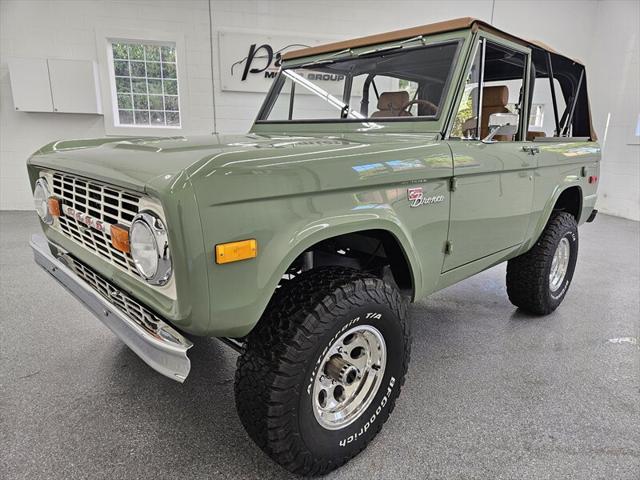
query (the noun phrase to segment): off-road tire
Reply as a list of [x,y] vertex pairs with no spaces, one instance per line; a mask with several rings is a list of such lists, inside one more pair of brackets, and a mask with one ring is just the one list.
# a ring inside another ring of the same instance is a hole
[[[506,280],[508,296],[512,304],[530,313],[541,315],[547,315],[554,311],[564,299],[572,279],[578,255],[578,232],[576,220],[571,214],[560,211],[553,213],[545,229],[532,249],[508,262]],[[555,252],[564,237],[570,244],[570,253],[568,267],[562,283],[552,292],[549,276]]]
[[[302,273],[278,289],[258,324],[249,335],[238,359],[235,380],[236,407],[241,421],[249,435],[264,452],[289,471],[302,475],[321,475],[337,468],[362,451],[377,434],[393,410],[407,371],[410,355],[410,330],[406,315],[406,302],[395,288],[378,278],[342,267],[322,267]],[[309,391],[322,356],[337,334],[353,326],[357,324],[374,326],[383,334],[388,355],[381,383],[371,403],[353,423],[337,430],[324,429],[315,418]],[[377,319],[367,317],[372,312],[381,316]]]

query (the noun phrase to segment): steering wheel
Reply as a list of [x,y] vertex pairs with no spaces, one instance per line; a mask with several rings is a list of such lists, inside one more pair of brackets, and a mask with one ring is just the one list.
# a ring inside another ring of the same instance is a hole
[[406,111],[407,113],[411,113],[407,110],[414,104],[417,104],[426,106],[429,109],[427,115],[435,115],[438,110],[438,106],[431,102],[427,100],[419,99],[414,99],[404,104],[400,109],[400,111]]

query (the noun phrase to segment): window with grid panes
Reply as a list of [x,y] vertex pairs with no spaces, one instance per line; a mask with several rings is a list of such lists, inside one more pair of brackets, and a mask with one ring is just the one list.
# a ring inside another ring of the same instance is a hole
[[117,126],[163,127],[180,127],[180,117],[176,54],[175,45],[169,44],[122,42],[112,42],[113,73],[115,77],[115,95],[114,102],[117,106],[114,118]]

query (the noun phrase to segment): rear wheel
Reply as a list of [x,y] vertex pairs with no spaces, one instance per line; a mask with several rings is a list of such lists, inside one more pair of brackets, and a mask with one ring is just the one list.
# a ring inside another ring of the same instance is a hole
[[326,473],[340,466],[364,449],[380,430],[392,411],[404,380],[410,356],[410,332],[405,318],[406,304],[396,289],[378,278],[340,267],[324,267],[303,273],[278,289],[262,319],[249,336],[238,362],[235,386],[237,409],[242,422],[252,439],[272,458],[290,471],[305,475]]
[[532,313],[543,315],[549,314],[557,308],[563,300],[571,283],[577,259],[578,249],[578,233],[576,220],[571,214],[564,212],[554,212],[545,229],[533,248],[524,254],[509,261],[507,267],[507,290],[510,301],[516,306]]

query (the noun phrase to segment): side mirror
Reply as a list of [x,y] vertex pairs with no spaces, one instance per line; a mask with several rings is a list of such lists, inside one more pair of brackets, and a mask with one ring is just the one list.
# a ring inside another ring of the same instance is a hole
[[485,143],[492,143],[494,142],[493,138],[497,135],[512,136],[516,134],[518,128],[519,118],[518,114],[508,113],[495,113],[490,115],[488,124],[489,130],[489,134],[481,141]]

